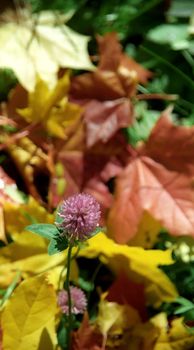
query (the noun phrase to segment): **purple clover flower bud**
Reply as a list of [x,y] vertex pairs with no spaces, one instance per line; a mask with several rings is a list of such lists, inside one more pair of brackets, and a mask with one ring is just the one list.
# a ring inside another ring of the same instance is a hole
[[[71,300],[71,310],[73,314],[79,314],[84,313],[87,307],[87,302],[86,297],[83,291],[79,288],[71,286],[70,288]],[[68,299],[68,295],[66,290],[60,290],[58,294],[58,304],[64,314],[69,314]]]
[[62,218],[62,222],[58,226],[61,230],[61,235],[66,237],[69,241],[73,242],[76,240],[84,241],[83,240],[88,238],[93,231],[95,230],[98,225],[100,218],[101,213],[99,204],[94,197],[88,194],[83,193],[74,195],[65,200],[64,201],[61,206],[58,215]]

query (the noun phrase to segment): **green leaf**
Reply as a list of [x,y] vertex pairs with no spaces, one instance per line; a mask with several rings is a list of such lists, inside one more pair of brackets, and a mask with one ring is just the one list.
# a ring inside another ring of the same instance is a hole
[[59,347],[60,345],[62,348],[66,348],[67,344],[67,328],[64,327],[64,325],[62,325],[59,330],[57,335]]
[[95,287],[93,282],[92,281],[88,281],[84,279],[84,278],[80,276],[78,280],[78,285],[79,283],[80,288],[87,292],[90,292],[94,290],[94,286]]
[[194,4],[193,0],[186,0],[182,1],[178,0],[174,0],[170,3],[170,7],[168,11],[167,12],[167,16],[169,17],[186,18],[190,18],[191,15],[194,11]]
[[157,111],[153,110],[148,110],[147,108],[147,104],[144,102],[139,102],[135,107],[135,114],[137,119],[136,120],[133,125],[127,128],[126,131],[127,136],[130,144],[134,146],[136,145],[138,141],[146,141],[151,131],[154,126],[160,115],[161,114]]
[[178,308],[177,309],[174,313],[176,315],[185,313],[189,311],[194,310],[194,304],[192,308],[189,306],[182,306]]
[[0,69],[0,102],[3,101],[7,100],[7,97],[10,90],[17,84],[17,80],[15,76],[13,71],[9,69]]
[[59,215],[60,211],[60,205],[57,209],[57,211],[55,219],[55,224],[59,225],[63,222],[63,218]]
[[184,24],[162,24],[150,30],[147,35],[148,39],[159,44],[169,44],[175,50],[183,49],[188,48],[189,44],[188,40],[189,38],[188,30],[188,26]]
[[176,299],[175,302],[176,303],[183,305],[181,306],[186,306],[186,307],[190,306],[190,308],[194,308],[194,304],[189,300],[183,297],[180,297]]
[[65,237],[61,237],[60,236],[56,237],[52,239],[51,240],[48,247],[48,253],[49,255],[53,255],[57,253],[59,253],[64,250],[68,247],[68,242],[66,238]]
[[57,237],[59,234],[59,232],[56,226],[51,224],[33,224],[26,227],[25,230],[35,233],[41,236],[50,240]]
[[184,317],[184,321],[193,321],[194,319],[194,303],[193,303],[189,300],[183,297],[179,297],[173,302],[179,304],[182,306],[177,307],[175,311],[174,312],[175,315],[180,315],[181,313]]
[[194,321],[194,308],[191,310],[190,310],[185,313],[184,313],[183,317],[184,315],[184,322],[186,323],[187,322]]

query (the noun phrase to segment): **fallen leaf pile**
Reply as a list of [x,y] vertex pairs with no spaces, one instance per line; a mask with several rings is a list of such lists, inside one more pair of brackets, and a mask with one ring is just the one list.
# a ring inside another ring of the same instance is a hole
[[[102,211],[102,231],[90,239],[78,249],[73,251],[70,279],[72,285],[82,288],[88,299],[88,308],[83,317],[77,319],[76,327],[72,331],[71,350],[192,350],[194,346],[194,334],[184,326],[184,318],[167,308],[175,303],[180,293],[164,268],[173,269],[175,258],[172,242],[162,250],[157,244],[162,231],[167,232],[172,239],[187,236],[194,237],[194,127],[179,126],[172,121],[172,108],[168,107],[157,119],[147,139],[134,144],[127,135],[137,120],[136,107],[141,99],[138,89],[139,84],[146,85],[154,74],[124,53],[116,33],[108,33],[104,36],[97,36],[98,54],[96,67],[92,62],[87,51],[88,38],[73,31],[64,24],[66,18],[51,11],[32,15],[22,9],[18,20],[0,23],[0,68],[12,68],[18,80],[18,85],[10,91],[7,101],[1,104],[0,130],[0,242],[0,350],[65,350],[66,330],[63,321],[63,316],[57,304],[57,292],[65,286],[67,251],[51,256],[47,254],[48,240],[25,230],[26,226],[36,223],[54,224],[57,207],[61,201],[74,194],[84,192],[92,194],[100,203]],[[90,71],[80,73],[80,69]]]

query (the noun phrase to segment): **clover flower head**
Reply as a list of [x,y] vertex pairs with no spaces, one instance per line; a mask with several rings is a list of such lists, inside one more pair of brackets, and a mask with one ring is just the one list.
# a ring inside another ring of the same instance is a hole
[[[86,297],[84,293],[81,289],[77,287],[72,286],[70,287],[71,301],[71,312],[74,314],[83,314],[87,307],[87,302]],[[61,290],[58,294],[58,304],[64,314],[69,314],[68,299],[68,295],[66,290]]]
[[60,208],[59,215],[62,219],[62,222],[58,225],[61,230],[61,235],[66,237],[69,241],[81,240],[81,241],[89,237],[91,233],[95,230],[98,225],[100,218],[101,213],[100,210],[100,205],[92,195],[83,193],[81,193],[72,196],[65,200],[62,204]]

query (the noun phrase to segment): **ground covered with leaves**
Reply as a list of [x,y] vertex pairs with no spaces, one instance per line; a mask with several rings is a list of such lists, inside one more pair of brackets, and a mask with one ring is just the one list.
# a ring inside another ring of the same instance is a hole
[[[108,1],[80,0],[56,1],[30,0],[23,3],[3,3],[0,24],[0,249],[0,350],[11,350],[194,350],[194,108],[193,96],[194,90],[194,8],[193,1],[136,0]],[[77,193],[89,193],[100,203],[102,213],[99,232],[73,249],[71,261],[70,285],[82,289],[87,300],[87,310],[82,314],[72,315],[71,345],[67,345],[67,316],[59,306],[58,293],[66,288],[68,252],[63,242],[59,253],[48,248],[49,242],[46,233],[39,237],[25,228],[30,225],[45,223],[48,228],[57,221],[57,211],[62,201]]]

